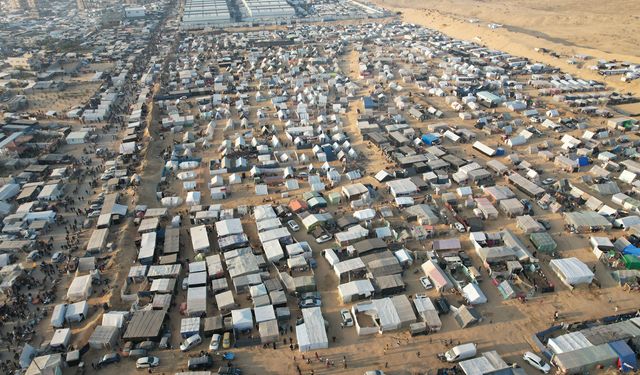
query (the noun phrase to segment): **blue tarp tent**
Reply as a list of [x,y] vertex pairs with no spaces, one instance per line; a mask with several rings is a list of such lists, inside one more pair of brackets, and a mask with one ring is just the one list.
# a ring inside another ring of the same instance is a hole
[[635,247],[634,245],[627,245],[622,251],[623,254],[627,255],[627,254],[636,256],[640,256],[640,248]]
[[589,161],[588,157],[584,156],[580,156],[578,159],[578,164],[580,167],[589,165]]
[[436,134],[432,133],[428,133],[428,134],[423,135],[421,139],[424,143],[431,146],[431,145],[436,144],[439,142],[440,138],[440,136]]
[[504,148],[499,147],[496,151],[495,156],[503,156],[505,155],[505,151]]
[[617,353],[619,357],[618,362],[618,367],[624,372],[628,372],[638,369],[636,356],[634,352],[625,341],[620,340],[609,343],[609,346]]
[[363,100],[364,108],[367,109],[374,109],[375,107],[375,103],[371,97],[366,96],[361,100]]

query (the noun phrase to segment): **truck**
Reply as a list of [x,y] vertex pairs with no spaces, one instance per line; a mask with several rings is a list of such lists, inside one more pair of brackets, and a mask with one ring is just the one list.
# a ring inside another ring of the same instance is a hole
[[477,348],[475,343],[468,343],[464,344],[458,345],[444,353],[438,354],[438,358],[443,361],[449,362],[449,363],[461,361],[467,359],[474,357],[477,353]]

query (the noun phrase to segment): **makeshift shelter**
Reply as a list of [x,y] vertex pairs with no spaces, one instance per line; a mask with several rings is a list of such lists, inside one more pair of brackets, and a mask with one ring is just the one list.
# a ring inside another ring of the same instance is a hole
[[275,320],[271,320],[259,323],[259,331],[261,342],[262,344],[266,344],[270,343],[275,342],[279,339],[280,332],[277,320],[273,319]]
[[454,318],[461,328],[465,328],[474,324],[478,323],[481,319],[479,312],[475,308],[466,306],[467,305],[462,305],[458,308],[454,307],[451,308],[453,312]]
[[71,339],[71,328],[63,328],[61,329],[56,329],[50,341],[49,346],[55,349],[66,349],[68,346]]
[[242,331],[251,330],[254,324],[253,319],[252,313],[250,308],[246,308],[242,309],[236,309],[231,311],[232,322],[233,324],[233,328]]
[[111,349],[116,347],[119,337],[119,331],[118,327],[101,325],[96,327],[96,328],[90,337],[88,342],[91,348],[99,350],[106,349]]
[[462,288],[462,293],[465,298],[470,304],[474,305],[483,304],[487,302],[487,298],[486,297],[480,288],[478,284],[474,283],[470,283]]
[[551,253],[555,251],[558,246],[549,233],[545,232],[539,233],[533,233],[530,235],[530,239],[538,251],[547,253]]
[[567,286],[572,287],[581,284],[590,284],[595,276],[588,266],[573,256],[572,258],[552,259],[550,262],[550,267],[555,271],[558,276]]
[[431,281],[434,285],[435,289],[439,291],[446,291],[454,287],[453,285],[447,276],[437,263],[431,260],[430,260],[422,264],[422,269],[424,273]]
[[92,275],[85,275],[83,276],[79,276],[74,278],[68,289],[67,294],[67,299],[71,302],[75,302],[88,299],[92,292]]
[[303,323],[296,325],[296,337],[300,352],[305,352],[320,349],[326,349],[329,345],[328,339],[326,331],[325,320],[322,314],[320,307],[309,307],[301,310],[303,319]]
[[88,317],[88,312],[89,306],[86,300],[68,305],[65,314],[65,320],[68,322],[78,322],[83,320]]
[[368,298],[371,296],[374,291],[374,288],[370,280],[353,280],[353,281],[343,284],[338,285],[338,291],[343,303],[348,303],[357,300]]
[[192,317],[190,318],[185,318],[181,319],[180,330],[181,338],[185,339],[200,333],[200,329],[201,317]]
[[[189,316],[197,316],[201,315],[206,314],[207,298],[207,286],[202,286],[200,287],[189,287],[187,294],[187,311],[186,311]],[[206,273],[201,272],[202,275]]]
[[526,234],[538,232],[543,232],[545,229],[539,222],[529,215],[524,215],[516,217],[516,224],[518,228],[522,230]]
[[613,350],[609,344],[602,344],[602,345],[586,347],[574,351],[556,354],[553,358],[553,361],[562,372],[566,374],[582,374],[589,373],[600,366],[611,367],[615,365],[618,359],[618,354]]
[[62,374],[63,362],[61,354],[57,353],[37,357],[33,358],[30,364],[25,373],[25,375],[58,375]]

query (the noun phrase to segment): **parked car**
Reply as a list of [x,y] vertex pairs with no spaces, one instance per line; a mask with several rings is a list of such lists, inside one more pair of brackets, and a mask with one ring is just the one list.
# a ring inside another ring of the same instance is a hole
[[102,208],[102,204],[94,203],[96,204],[91,204],[89,208],[91,210],[100,210]]
[[238,368],[224,366],[219,368],[217,374],[220,375],[242,375],[242,371]]
[[148,341],[143,341],[136,345],[136,349],[142,349],[147,350],[149,351],[154,349],[156,344],[154,341],[146,340]]
[[551,229],[551,225],[549,221],[543,219],[539,219],[537,220],[546,230],[550,230]]
[[97,363],[97,368],[101,368],[106,366],[110,364],[120,362],[121,358],[119,354],[117,353],[108,353],[103,356],[101,360]]
[[89,218],[99,217],[101,213],[101,212],[97,210],[95,211],[90,212],[87,216]]
[[228,331],[223,334],[222,345],[223,349],[229,349],[231,346],[231,333]]
[[341,309],[340,312],[341,317],[342,321],[341,325],[344,327],[349,327],[353,326],[354,323],[351,314],[348,309]]
[[59,251],[53,254],[51,258],[52,263],[59,263],[64,261],[65,259],[65,254]]
[[139,358],[136,362],[136,368],[139,369],[155,367],[159,366],[160,360],[158,357],[148,356],[150,357],[145,357]]
[[379,370],[369,370],[364,373],[364,375],[385,375],[385,373],[383,371]]
[[523,354],[523,359],[533,367],[542,372],[546,374],[550,372],[551,368],[549,364],[540,357],[537,355],[531,352],[528,351]]
[[555,179],[553,178],[544,178],[546,179],[542,180],[542,184],[546,186],[546,185],[550,185],[554,183],[555,183]]
[[160,350],[161,349],[168,349],[170,340],[170,334],[168,335],[164,335],[161,339],[158,346]]
[[301,308],[316,307],[320,307],[321,305],[321,300],[316,298],[307,298],[300,301],[299,306]]
[[433,285],[427,276],[424,276],[420,278],[420,282],[425,289],[428,290],[433,288]]
[[439,314],[448,314],[450,310],[450,305],[446,297],[439,297],[441,298],[437,298],[434,300],[436,309],[437,309]]
[[459,232],[462,233],[466,232],[466,229],[464,225],[459,222],[455,222],[454,225],[455,229]]
[[33,250],[27,255],[27,259],[33,261],[35,261],[41,258],[42,258],[42,254],[37,250]]
[[140,358],[145,357],[148,355],[148,351],[144,349],[134,349],[129,351],[129,357],[132,358]]
[[298,224],[293,220],[289,220],[287,223],[287,224],[291,230],[295,232],[299,231],[300,228]]
[[533,207],[529,200],[525,199],[521,199],[520,201],[521,203],[524,207],[525,208],[525,212],[523,213],[531,215],[533,214]]
[[333,237],[332,235],[328,234],[324,234],[315,239],[316,243],[320,244],[323,243],[330,241]]
[[199,334],[195,334],[195,335],[189,337],[182,342],[180,346],[180,351],[185,352],[197,346],[202,342],[202,338]]
[[213,334],[209,347],[210,352],[211,351],[215,351],[219,350],[221,335],[219,334]]
[[469,267],[473,265],[473,264],[470,257],[469,256],[465,251],[459,251],[458,253],[458,257],[461,259],[462,263],[465,267]]
[[188,370],[193,371],[201,370],[205,370],[209,369],[213,367],[213,360],[209,353],[195,358],[188,359]]

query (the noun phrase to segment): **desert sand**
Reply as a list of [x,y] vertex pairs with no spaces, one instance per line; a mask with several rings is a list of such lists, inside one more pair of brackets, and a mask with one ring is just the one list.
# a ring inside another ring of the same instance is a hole
[[[495,0],[480,1],[472,0],[453,0],[445,1],[423,0],[374,0],[373,2],[388,9],[402,13],[403,20],[435,29],[456,38],[471,40],[490,47],[557,67],[568,73],[577,75],[583,78],[604,81],[615,89],[625,92],[640,93],[640,84],[638,80],[628,83],[620,82],[620,76],[605,78],[587,68],[601,59],[640,63],[640,51],[637,47],[640,43],[640,2],[625,0],[604,1],[586,0],[525,0],[521,1]],[[566,60],[578,54],[587,55],[593,57],[580,65],[571,65]],[[558,58],[535,51],[535,48],[546,48],[562,56]],[[502,24],[502,28],[490,29],[488,23]]]

